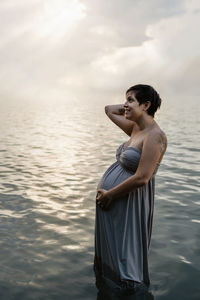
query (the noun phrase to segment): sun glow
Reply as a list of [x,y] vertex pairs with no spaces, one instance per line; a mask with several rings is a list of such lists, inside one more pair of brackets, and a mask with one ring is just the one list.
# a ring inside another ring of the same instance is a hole
[[63,36],[80,20],[85,17],[86,13],[86,7],[81,3],[77,0],[49,0],[44,2],[43,9],[39,17],[39,21],[36,28],[37,35],[41,37],[48,37],[59,38]]

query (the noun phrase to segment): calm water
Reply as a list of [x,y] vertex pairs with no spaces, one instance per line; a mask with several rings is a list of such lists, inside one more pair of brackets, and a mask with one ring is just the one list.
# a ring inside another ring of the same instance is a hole
[[[50,300],[71,299],[96,300],[96,291],[92,267],[94,251],[94,230],[96,186],[104,172],[115,160],[115,152],[117,147],[129,138],[105,116],[104,109],[105,103],[82,103],[78,101],[73,103],[17,103],[5,102],[1,105],[0,120],[1,127],[0,168],[1,181],[0,186],[0,299],[17,299],[24,300],[34,299]],[[200,242],[199,160],[199,140],[198,123],[199,113],[196,104],[165,104],[155,119],[168,136],[168,148],[156,177],[156,193],[153,230],[149,260],[150,267],[151,291],[155,300],[200,299]]]

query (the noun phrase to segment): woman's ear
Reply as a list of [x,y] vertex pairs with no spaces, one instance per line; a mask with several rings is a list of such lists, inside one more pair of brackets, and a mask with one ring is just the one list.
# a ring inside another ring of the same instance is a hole
[[146,112],[151,105],[151,102],[150,101],[146,101],[144,104],[144,109]]

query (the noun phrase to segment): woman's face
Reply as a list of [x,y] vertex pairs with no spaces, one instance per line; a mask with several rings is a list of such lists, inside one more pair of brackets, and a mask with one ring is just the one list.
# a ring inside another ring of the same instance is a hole
[[125,111],[125,117],[130,120],[135,120],[144,112],[143,108],[143,104],[140,105],[135,96],[135,93],[133,91],[129,91],[126,95],[126,101],[124,105]]

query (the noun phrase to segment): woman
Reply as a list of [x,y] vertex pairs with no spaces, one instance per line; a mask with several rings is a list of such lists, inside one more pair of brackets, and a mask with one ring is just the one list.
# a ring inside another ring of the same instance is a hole
[[154,115],[161,104],[161,100],[159,95],[151,86],[139,84],[129,88],[126,93],[126,101],[124,105],[110,105],[105,107],[105,111],[108,117],[130,137],[128,141],[120,145],[116,152],[116,162],[111,165],[104,174],[97,187],[96,206],[95,243],[95,252],[94,269],[96,276],[96,283],[98,288],[103,284],[115,291],[125,291],[134,290],[141,286],[148,286],[150,282],[149,278],[148,263],[148,251],[151,237],[154,201],[155,175],[160,164],[167,147],[167,138],[165,134],[161,129],[154,119]]

